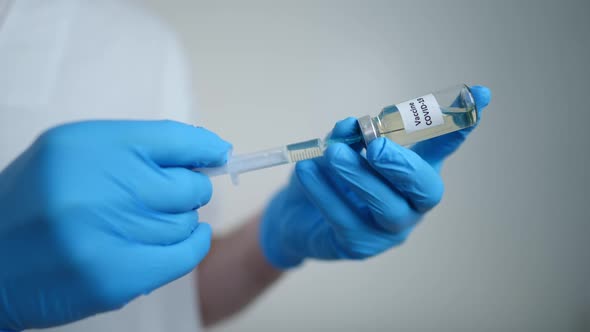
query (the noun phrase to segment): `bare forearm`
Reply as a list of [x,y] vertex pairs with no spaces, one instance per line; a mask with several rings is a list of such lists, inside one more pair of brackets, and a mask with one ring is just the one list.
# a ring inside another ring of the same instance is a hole
[[258,238],[259,226],[259,216],[251,218],[237,230],[226,236],[213,241],[210,253],[198,267],[198,285],[201,314],[204,326],[209,326],[226,318],[239,311],[252,301],[279,278],[282,272],[272,267],[266,260],[261,251]]

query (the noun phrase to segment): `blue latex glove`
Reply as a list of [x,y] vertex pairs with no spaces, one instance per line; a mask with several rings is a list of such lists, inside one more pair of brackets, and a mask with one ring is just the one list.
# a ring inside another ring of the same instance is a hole
[[[412,149],[405,148],[385,138],[379,138],[370,143],[366,151],[366,158],[359,154],[359,146],[350,147],[344,144],[333,144],[326,150],[324,158],[299,162],[289,184],[273,198],[263,215],[260,230],[260,242],[263,253],[272,265],[281,269],[297,266],[306,258],[329,259],[362,259],[376,255],[403,242],[420,219],[441,200],[443,192],[443,183],[439,173],[443,161],[460,146],[474,127],[470,127],[416,144]],[[350,118],[337,123],[332,133],[336,138],[357,134],[356,119]],[[486,87],[474,86],[472,90],[479,112],[490,102],[490,92]]]
[[225,163],[230,145],[205,129],[170,121],[93,121],[65,125],[49,130],[0,174],[0,329],[16,330],[53,326],[77,320],[94,314],[119,308],[138,296],[149,292],[190,272],[209,251],[211,232],[209,225],[199,222],[195,210],[209,201],[213,190],[208,176],[189,170],[194,167],[220,166]]

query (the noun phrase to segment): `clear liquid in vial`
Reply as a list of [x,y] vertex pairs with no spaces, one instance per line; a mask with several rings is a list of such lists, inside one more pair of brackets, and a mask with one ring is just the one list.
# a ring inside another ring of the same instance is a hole
[[440,107],[443,115],[443,124],[429,128],[409,133],[404,129],[403,121],[397,107],[393,105],[385,108],[374,120],[379,132],[379,136],[384,136],[401,145],[408,146],[420,141],[425,140],[455,131],[472,126],[477,122],[477,114],[474,103],[468,103],[461,107]]

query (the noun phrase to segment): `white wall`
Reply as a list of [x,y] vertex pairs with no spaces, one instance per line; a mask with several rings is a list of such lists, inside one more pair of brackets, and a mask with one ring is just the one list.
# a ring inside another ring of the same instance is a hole
[[[431,213],[406,245],[364,263],[312,263],[290,274],[243,314],[213,330],[218,331],[315,331],[323,327],[341,331],[390,330],[590,331],[590,225],[587,209],[590,180],[587,170],[590,138],[587,129],[590,117],[586,99],[590,85],[589,4],[583,1],[264,1],[234,1],[148,0],[178,31],[193,63],[202,123],[233,142],[236,150],[245,152],[323,135],[336,120],[352,115],[376,114],[383,106],[459,82],[487,84],[495,95],[481,125],[462,149],[448,163],[444,171],[447,191],[441,206]],[[216,179],[215,203],[221,208],[218,223],[225,230],[264,205],[267,197],[283,183],[290,169],[281,168],[244,176],[240,187],[232,187],[227,179]]]

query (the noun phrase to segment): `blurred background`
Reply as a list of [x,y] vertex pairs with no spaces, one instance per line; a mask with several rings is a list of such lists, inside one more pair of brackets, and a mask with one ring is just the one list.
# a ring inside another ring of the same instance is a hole
[[[443,169],[447,192],[441,205],[429,214],[405,245],[365,262],[311,263],[289,274],[249,309],[211,331],[310,331],[321,330],[356,331],[425,330],[448,331],[590,331],[590,220],[588,213],[590,178],[588,174],[590,113],[586,99],[590,86],[590,3],[586,1],[477,1],[470,0],[424,1],[232,1],[148,0],[148,4],[177,31],[192,64],[200,123],[234,143],[235,152],[247,152],[324,135],[337,120],[350,116],[375,115],[385,106],[461,82],[490,86],[494,96],[480,126]],[[222,234],[265,205],[267,198],[285,182],[291,168],[285,167],[245,175],[237,188],[226,178],[215,179],[215,220],[210,220]]]

